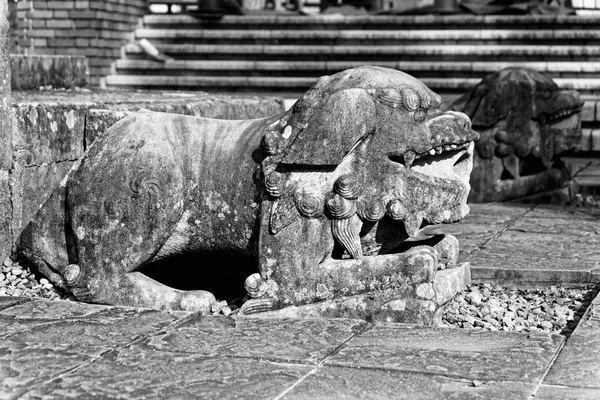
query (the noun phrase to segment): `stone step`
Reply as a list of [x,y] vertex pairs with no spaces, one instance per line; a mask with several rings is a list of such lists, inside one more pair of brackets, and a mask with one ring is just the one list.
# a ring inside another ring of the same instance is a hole
[[266,15],[225,16],[219,20],[213,21],[201,20],[189,15],[181,14],[171,15],[148,15],[143,18],[143,25],[147,27],[167,27],[180,28],[184,26],[188,29],[202,28],[255,29],[270,29],[275,26],[284,29],[297,29],[301,27],[305,29],[371,29],[375,30],[392,29],[400,30],[433,28],[460,29],[468,30],[480,28],[485,29],[513,28],[519,29],[550,28],[561,27],[566,29],[581,30],[600,29],[600,20],[595,16],[535,15],[526,15],[522,16],[508,15],[485,16],[481,15],[387,15],[311,15],[307,16],[274,14]]
[[346,29],[341,30],[323,29],[310,30],[296,29],[250,29],[246,30],[234,29],[186,29],[176,28],[149,29],[145,28],[136,30],[135,35],[137,39],[145,38],[152,41],[165,42],[183,41],[190,43],[217,41],[221,44],[225,41],[245,42],[260,41],[267,41],[275,44],[284,41],[292,41],[297,45],[313,42],[329,41],[342,42],[352,42],[365,45],[368,41],[378,45],[401,41],[420,42],[431,42],[448,43],[454,41],[462,43],[470,42],[475,43],[485,42],[491,44],[510,42],[526,44],[529,40],[538,44],[556,44],[564,42],[581,45],[595,43],[600,43],[600,30],[545,29],[541,30],[521,29],[484,29],[466,30],[462,29],[434,30],[368,30]]
[[[108,75],[107,80],[107,85],[132,88],[137,87],[152,88],[180,87],[185,89],[202,88],[272,88],[293,89],[303,92],[309,88],[319,76],[307,77],[289,77],[275,76],[271,77],[259,76],[201,76],[179,75]],[[442,93],[449,92],[464,92],[479,82],[479,78],[421,78],[423,82],[434,91]],[[600,93],[600,78],[594,79],[555,79],[559,87],[573,89],[587,92]]]
[[[238,75],[242,72],[253,75],[268,75],[272,74],[287,75],[305,75],[316,76],[335,73],[346,69],[358,67],[366,63],[362,61],[264,61],[240,60],[168,60],[164,63],[142,59],[122,59],[115,62],[115,67],[119,73],[144,75],[145,74],[171,74],[183,72],[189,75],[214,75],[217,71],[219,75]],[[555,78],[570,74],[577,74],[578,78],[589,77],[597,77],[600,72],[600,62],[564,62],[542,61],[501,62],[495,61],[488,62],[456,61],[384,61],[375,63],[383,67],[398,69],[411,74],[418,74],[422,76],[455,77],[459,75],[481,78],[500,69],[510,67],[522,67],[531,68]]]
[[[308,45],[304,46],[290,45],[284,45],[228,44],[224,45],[214,44],[193,44],[189,43],[167,44],[157,43],[155,48],[178,59],[208,59],[239,58],[243,56],[270,58],[279,60],[286,59],[325,59],[338,60],[342,57],[351,57],[360,61],[365,60],[376,61],[405,59],[409,57],[420,60],[427,59],[435,60],[520,61],[552,59],[566,61],[600,61],[600,46],[572,45],[455,45],[418,45],[408,44],[375,46],[371,45]],[[143,53],[140,47],[132,43],[125,46],[126,55],[138,55]]]

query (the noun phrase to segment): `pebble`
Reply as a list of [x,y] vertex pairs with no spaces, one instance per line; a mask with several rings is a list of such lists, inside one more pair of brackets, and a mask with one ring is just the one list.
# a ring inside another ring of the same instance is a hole
[[587,308],[595,292],[594,288],[572,289],[556,286],[539,289],[512,289],[504,288],[498,285],[493,286],[488,284],[473,284],[446,305],[442,319],[446,325],[464,328],[524,332],[542,331],[547,332],[560,332],[566,335],[570,333]]

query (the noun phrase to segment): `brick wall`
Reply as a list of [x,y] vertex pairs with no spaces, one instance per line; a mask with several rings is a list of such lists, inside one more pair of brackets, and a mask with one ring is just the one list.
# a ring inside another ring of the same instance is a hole
[[98,85],[102,77],[110,74],[110,64],[120,56],[120,47],[132,39],[134,30],[140,19],[147,11],[147,0],[8,0],[10,9],[11,37],[11,53],[34,55],[82,55],[88,58],[91,85]]

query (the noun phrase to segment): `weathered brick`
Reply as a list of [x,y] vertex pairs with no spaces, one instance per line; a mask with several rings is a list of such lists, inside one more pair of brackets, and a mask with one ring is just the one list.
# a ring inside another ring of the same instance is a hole
[[70,28],[74,27],[74,24],[72,20],[66,19],[54,19],[52,20],[47,22],[48,27],[51,28],[59,29]]
[[78,9],[85,9],[89,8],[89,1],[85,0],[76,0],[75,3],[75,8]]
[[64,19],[69,18],[69,14],[67,10],[55,10],[54,13],[54,19]]
[[46,6],[50,9],[72,9],[76,6],[75,5],[74,1],[48,1]]
[[32,30],[28,32],[27,31],[27,36],[33,38],[51,38],[55,37],[55,31],[50,29],[35,29],[37,30]]
[[27,10],[26,16],[27,18],[34,19],[49,19],[53,17],[53,12],[50,10],[41,10],[36,9],[28,11]]
[[71,47],[75,46],[75,39],[66,39],[62,38],[60,39],[49,39],[48,42],[48,46],[53,47]]

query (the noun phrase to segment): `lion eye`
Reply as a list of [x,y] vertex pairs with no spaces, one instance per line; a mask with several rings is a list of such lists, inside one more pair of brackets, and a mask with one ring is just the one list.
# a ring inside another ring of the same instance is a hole
[[396,108],[402,106],[402,96],[399,90],[394,88],[384,88],[379,90],[378,90],[376,95],[378,100],[385,105],[389,107]]

